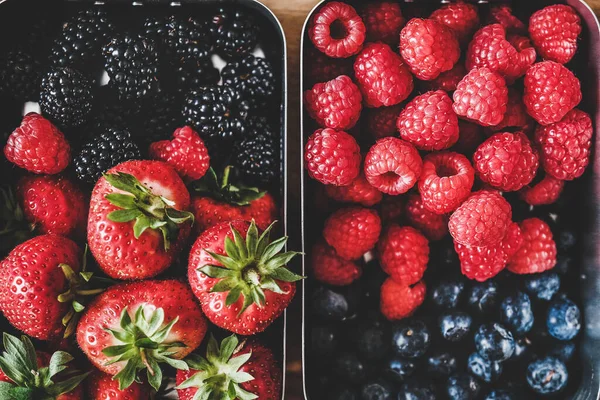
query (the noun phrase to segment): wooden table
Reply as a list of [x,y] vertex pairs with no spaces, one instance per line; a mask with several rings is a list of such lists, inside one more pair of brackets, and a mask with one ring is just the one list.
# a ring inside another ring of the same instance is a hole
[[[299,112],[300,102],[299,84],[300,70],[299,66],[300,48],[300,41],[303,25],[306,17],[312,8],[317,4],[319,0],[262,0],[276,15],[282,24],[284,29],[287,42],[288,54],[288,141],[290,145],[289,161],[294,165],[299,165],[299,144],[300,139],[299,124]],[[290,307],[288,322],[288,331],[289,335],[287,368],[286,399],[293,400],[303,400],[301,371],[300,324],[300,308],[299,295]],[[290,200],[295,204],[299,195],[298,186],[299,179],[298,175],[299,171],[291,171],[290,178]],[[586,0],[589,5],[600,15],[600,0]]]

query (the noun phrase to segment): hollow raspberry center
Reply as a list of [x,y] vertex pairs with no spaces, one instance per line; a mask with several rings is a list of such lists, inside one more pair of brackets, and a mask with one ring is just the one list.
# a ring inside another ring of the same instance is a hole
[[437,175],[441,178],[454,176],[458,174],[458,171],[453,167],[445,165],[440,165],[436,166],[436,171]]
[[330,34],[332,38],[336,40],[340,40],[346,38],[348,35],[348,30],[347,30],[345,25],[341,20],[337,19],[338,20],[334,20],[330,26]]

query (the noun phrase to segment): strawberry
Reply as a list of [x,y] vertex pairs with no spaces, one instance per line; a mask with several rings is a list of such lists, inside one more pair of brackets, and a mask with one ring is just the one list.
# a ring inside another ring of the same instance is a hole
[[187,361],[191,369],[187,371],[178,371],[176,377],[178,399],[183,400],[204,399],[243,400],[257,399],[264,400],[281,400],[282,382],[282,372],[274,357],[272,352],[257,341],[252,339],[240,341],[236,336],[232,335],[224,339],[219,346],[216,340],[211,336],[208,343],[206,357],[195,355],[190,356]]
[[89,376],[87,383],[87,388],[88,398],[92,400],[150,400],[150,391],[146,384],[135,382],[125,390],[120,390],[118,381],[114,380],[112,375],[106,374],[100,371],[96,370]]
[[152,277],[168,268],[188,236],[193,215],[186,211],[190,203],[190,197],[185,185],[174,169],[165,163],[157,161],[127,161],[109,170],[96,184],[92,193],[88,222],[88,244],[101,269],[109,276],[116,279],[142,279]]
[[273,225],[269,226],[260,236],[256,224],[238,220],[230,223],[221,223],[206,230],[195,242],[190,252],[188,274],[189,283],[200,302],[202,309],[211,322],[220,327],[242,335],[251,335],[263,331],[281,314],[291,301],[296,291],[295,281],[303,278],[287,270],[286,265],[297,253],[293,252],[279,253],[286,245],[287,236],[271,242],[269,238]]
[[181,360],[199,346],[207,330],[207,323],[188,286],[178,280],[148,280],[138,282],[117,284],[111,287],[93,301],[87,308],[79,323],[77,331],[77,342],[90,361],[100,370],[114,377],[119,383],[119,390],[123,390],[131,386],[138,377],[140,371],[145,369],[148,382],[157,391],[162,381],[161,364],[165,363],[177,369],[188,369],[187,364]]
[[412,286],[408,286],[397,282],[391,278],[387,278],[381,287],[380,305],[380,309],[383,315],[390,321],[399,320],[407,317],[413,314],[416,309],[422,304],[425,298],[426,286],[422,281]]
[[313,246],[311,254],[311,268],[315,279],[321,282],[336,286],[345,286],[350,284],[362,275],[362,270],[355,262],[346,260],[341,257],[336,253],[335,249],[325,243],[320,241]]

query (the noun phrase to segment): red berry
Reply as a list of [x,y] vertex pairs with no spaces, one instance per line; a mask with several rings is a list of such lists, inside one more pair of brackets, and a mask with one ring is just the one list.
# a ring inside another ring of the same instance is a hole
[[512,14],[512,8],[507,5],[499,5],[491,8],[490,13],[490,23],[498,23],[503,26],[507,33],[526,34],[527,30],[525,24]]
[[421,80],[431,80],[436,78],[443,72],[451,70],[458,60],[460,56],[460,49],[459,44],[454,32],[444,25],[432,19],[426,19],[412,18],[402,30],[400,36],[400,53],[414,75]]
[[314,277],[317,281],[336,286],[345,286],[350,284],[361,276],[362,272],[361,268],[356,263],[344,259],[337,255],[336,250],[322,242],[318,242],[313,246],[311,256],[311,266]]
[[506,267],[507,261],[507,256],[500,244],[487,247],[469,247],[455,242],[454,245],[460,262],[462,274],[470,279],[482,282],[494,277]]
[[341,186],[327,185],[325,189],[327,196],[341,203],[356,203],[368,207],[372,206],[378,203],[382,200],[383,194],[369,183],[362,173],[357,178],[352,181],[348,186]]
[[422,161],[418,152],[413,145],[400,139],[392,137],[388,137],[377,141],[371,148],[365,157],[364,170],[365,176],[371,185],[384,193],[392,195],[396,195],[404,193],[414,186],[421,173],[422,165]]
[[521,190],[520,193],[521,199],[530,205],[535,206],[552,204],[558,200],[563,190],[565,181],[557,179],[550,175],[546,174],[541,181],[526,187]]
[[356,54],[361,50],[366,34],[366,29],[362,20],[353,7],[347,4],[340,2],[331,2],[326,4],[317,12],[316,12],[309,25],[308,34],[310,39],[316,48],[330,57],[342,58],[346,58]]
[[372,43],[365,46],[356,59],[354,65],[354,71],[357,83],[363,95],[363,98],[367,107],[372,107],[391,106],[400,103],[409,96],[413,89],[413,78],[407,66],[403,63],[402,58],[387,45],[382,43]]
[[350,260],[358,259],[365,253],[372,249],[378,241],[381,230],[381,221],[376,211],[370,209],[359,207],[349,207],[338,210],[327,219],[324,226],[323,235],[328,244],[334,248],[339,256],[345,259]]
[[474,68],[462,79],[453,95],[454,104],[453,109],[457,115],[462,116],[472,121],[484,126],[491,126],[499,124],[502,120],[507,109],[508,97],[508,92],[505,80],[499,74],[494,72],[487,68]]
[[452,152],[441,152],[427,155],[423,162],[423,169],[419,181],[419,191],[425,207],[432,212],[439,214],[444,214],[455,210],[462,202],[466,200],[471,192],[474,181],[475,172],[468,159],[464,156],[460,154]]
[[428,240],[415,228],[406,226],[402,227],[396,224],[391,224],[383,234],[377,246],[378,254],[382,269],[396,282],[405,285],[413,285],[421,280],[426,269],[429,258],[429,249]]
[[520,224],[523,240],[522,244],[510,260],[508,266],[508,270],[517,274],[524,274],[541,273],[554,267],[556,263],[556,256],[557,252],[555,243],[549,226],[543,221],[537,218],[524,219]]
[[572,109],[561,121],[545,126],[538,126],[535,132],[535,140],[541,150],[540,155],[544,170],[553,177],[563,180],[572,180],[582,175],[590,161],[591,141],[593,133],[592,121],[588,114],[578,109]]
[[345,130],[353,127],[359,119],[362,108],[362,97],[359,89],[348,76],[342,75],[328,82],[315,84],[311,90],[307,90],[304,96],[305,104],[309,114],[320,126],[335,129]]
[[431,14],[430,18],[443,24],[454,31],[460,43],[466,43],[480,24],[477,7],[474,5],[462,2],[457,2],[444,5],[440,8],[436,10]]
[[513,222],[508,226],[507,232],[505,236],[501,242],[501,247],[504,252],[507,256],[508,261],[516,253],[521,246],[523,242],[523,235],[520,227],[518,223]]
[[418,283],[413,286],[409,286],[397,283],[389,277],[383,284],[381,288],[380,299],[380,311],[390,321],[400,320],[413,314],[416,309],[422,304],[425,298],[426,288],[423,282]]
[[441,150],[449,148],[458,141],[459,133],[458,119],[452,108],[452,101],[446,92],[440,90],[425,93],[416,97],[410,102],[406,106],[399,116],[397,122],[397,127],[400,134],[401,138],[411,143],[419,150]]
[[505,235],[508,227],[511,223],[512,213],[511,206],[498,192],[494,191],[483,190],[473,193],[451,216],[449,222],[449,231],[456,242],[468,246],[475,246],[479,247],[492,246],[500,242]]
[[562,65],[552,61],[545,61],[533,65],[526,73],[524,83],[524,92],[523,101],[529,114],[541,125],[547,125],[559,121],[581,101],[582,95],[579,81],[570,70]]
[[537,11],[530,17],[529,24],[529,34],[537,50],[542,58],[564,64],[571,60],[577,50],[577,41],[582,29],[580,18],[572,7],[564,4],[558,4],[549,6]]
[[7,160],[24,169],[37,174],[56,174],[64,170],[70,162],[71,157],[69,144],[62,133],[51,122],[40,115],[35,113],[29,113],[23,119],[20,126],[9,136],[4,151]]
[[389,222],[398,221],[404,213],[404,208],[405,204],[403,196],[385,196],[382,201],[380,207],[380,216],[383,222]]
[[442,239],[448,232],[448,218],[444,215],[436,214],[425,207],[421,197],[417,194],[410,194],[406,204],[406,219],[410,225],[420,230],[429,240],[434,241]]
[[364,23],[366,27],[367,40],[374,42],[379,41],[396,46],[398,45],[400,31],[406,22],[402,14],[400,6],[397,2],[382,1],[381,2],[371,3],[365,5],[361,14]]
[[305,147],[304,157],[305,165],[310,176],[321,183],[339,186],[349,185],[360,173],[361,155],[359,146],[354,138],[346,132],[326,128],[317,130],[309,137]]
[[436,78],[432,80],[428,81],[424,81],[423,84],[428,90],[443,90],[447,92],[453,92],[456,88],[459,82],[463,79],[467,72],[465,67],[462,63],[458,63],[450,70],[442,73]]
[[473,162],[479,178],[484,182],[499,190],[506,191],[517,191],[531,182],[535,176],[539,165],[539,160],[537,152],[532,146],[528,138],[522,132],[510,133],[505,132],[493,135],[481,144],[473,155]]
[[507,110],[502,121],[497,125],[489,128],[496,132],[504,130],[506,128],[518,128],[521,130],[527,130],[533,125],[533,121],[527,113],[525,106],[522,100],[522,95],[516,89],[510,88],[508,90],[508,99]]
[[481,126],[463,120],[459,120],[459,138],[456,143],[450,150],[463,154],[470,156],[479,145],[483,142],[484,138]]
[[339,76],[344,75],[350,76],[353,72],[353,65],[352,60],[348,59],[332,58],[327,56],[321,52],[311,47],[312,48],[307,49],[308,53],[307,58],[310,62],[305,70],[306,72],[306,78],[311,86],[315,84],[329,81]]
[[507,32],[507,34],[506,38],[517,51],[521,51],[529,48],[533,48],[533,46],[529,37],[516,34],[511,34]]
[[375,139],[379,139],[391,136],[395,136],[397,132],[396,123],[398,116],[403,108],[401,105],[396,105],[389,107],[381,107],[367,110],[366,115],[366,123],[368,131]]

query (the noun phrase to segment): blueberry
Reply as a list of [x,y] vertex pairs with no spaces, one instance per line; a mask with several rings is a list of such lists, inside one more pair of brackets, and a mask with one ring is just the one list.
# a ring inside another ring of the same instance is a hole
[[502,302],[500,308],[500,318],[502,323],[517,335],[521,335],[531,330],[534,322],[534,316],[529,296],[522,292],[518,292],[513,295],[507,296]]
[[311,351],[320,356],[328,356],[334,352],[337,344],[336,330],[330,326],[314,326],[311,330]]
[[451,312],[453,313],[443,314],[439,320],[439,324],[442,336],[444,339],[455,342],[461,340],[469,333],[473,319],[467,314],[463,312]]
[[458,365],[457,360],[455,356],[446,352],[434,354],[428,357],[427,362],[427,368],[428,372],[434,375],[439,376],[447,376],[451,375],[457,371]]
[[553,357],[546,357],[534,361],[529,364],[527,368],[527,382],[530,388],[536,392],[543,395],[556,393],[565,388],[568,378],[568,374],[567,369],[564,363],[558,359]]
[[468,374],[458,374],[450,377],[446,384],[446,393],[449,400],[474,400],[478,395],[481,387],[475,378]]
[[548,271],[543,273],[531,275],[525,279],[525,287],[528,293],[533,297],[540,300],[550,301],[555,294],[560,290],[560,277],[556,272]]
[[349,305],[346,297],[342,294],[323,287],[319,287],[313,292],[311,302],[315,314],[326,320],[339,321],[348,317],[349,311]]
[[403,385],[400,390],[397,397],[398,400],[436,400],[435,391],[433,387],[430,383],[414,382],[410,382]]
[[334,361],[334,370],[339,377],[347,381],[359,383],[365,379],[366,375],[366,367],[358,358],[355,353],[349,353],[345,352],[337,356]]
[[497,323],[485,324],[480,326],[475,335],[475,346],[478,353],[487,360],[496,361],[503,361],[509,358],[513,355],[515,348],[515,344],[514,339],[510,331],[508,331],[501,325]]
[[404,382],[406,378],[410,377],[416,371],[417,367],[416,363],[412,360],[395,357],[391,357],[388,361],[385,368],[386,375],[391,379],[399,383]]
[[331,400],[359,400],[360,398],[356,391],[348,387],[334,387],[328,394],[327,398]]
[[440,308],[449,309],[456,308],[458,305],[465,286],[464,282],[456,280],[449,281],[442,281],[433,288],[431,298],[433,303]]
[[558,298],[552,302],[548,310],[546,323],[549,334],[559,340],[567,341],[572,339],[579,333],[581,326],[581,317],[579,307],[573,302],[566,298]]
[[519,339],[515,341],[515,349],[513,354],[511,358],[511,360],[517,360],[522,358],[530,348],[531,344],[530,340],[528,338],[524,337],[525,338],[519,338]]
[[430,336],[428,328],[422,320],[409,320],[395,324],[392,329],[392,345],[393,349],[399,356],[409,358],[417,358],[422,356],[426,351],[430,343]]
[[493,390],[486,396],[484,400],[516,400],[516,399],[515,395],[511,392],[506,390],[498,389],[494,389],[496,390]]
[[359,354],[364,360],[375,361],[382,359],[388,352],[390,345],[390,334],[387,324],[382,321],[376,320],[374,321],[369,321],[358,328],[356,335],[356,348]]
[[558,358],[560,360],[565,363],[569,362],[573,357],[575,353],[576,349],[575,343],[571,342],[559,342],[549,351],[548,355],[554,357]]
[[376,381],[371,381],[364,384],[361,389],[361,400],[391,400],[393,397],[393,387],[389,383],[382,380],[374,380]]
[[576,234],[572,231],[568,229],[562,229],[558,235],[556,241],[558,252],[569,252],[575,246],[577,242],[577,238]]
[[468,293],[468,305],[476,312],[483,314],[488,313],[494,309],[498,301],[499,291],[497,284],[493,281],[489,280],[488,281],[474,284]]
[[500,376],[502,372],[502,367],[501,363],[494,361],[490,361],[485,359],[478,353],[474,352],[469,356],[467,364],[467,368],[470,373],[482,380],[489,383],[497,380]]

